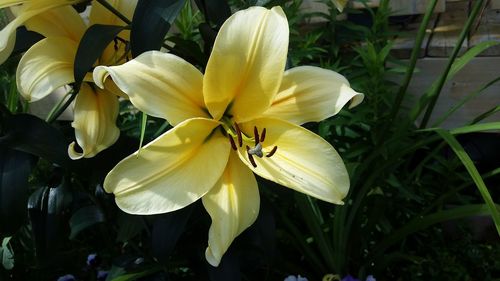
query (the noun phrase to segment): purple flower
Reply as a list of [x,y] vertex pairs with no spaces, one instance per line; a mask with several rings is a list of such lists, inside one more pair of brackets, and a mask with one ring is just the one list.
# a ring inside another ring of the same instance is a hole
[[287,277],[283,280],[286,281],[308,281],[308,279],[304,277],[302,277],[299,275],[297,276],[291,275]]
[[368,275],[366,279],[366,281],[376,281],[376,280],[372,275]]
[[359,281],[361,280],[357,279],[350,275],[345,276],[344,279],[343,277],[341,281]]
[[69,274],[62,276],[57,279],[57,281],[76,281],[76,279],[73,275]]
[[108,275],[108,271],[100,270],[97,273],[97,279],[98,281],[102,281],[106,280],[106,279]]

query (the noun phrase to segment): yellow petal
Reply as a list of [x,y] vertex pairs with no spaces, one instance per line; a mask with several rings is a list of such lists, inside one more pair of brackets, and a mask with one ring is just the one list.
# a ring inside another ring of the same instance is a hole
[[86,26],[83,20],[73,7],[69,6],[63,6],[65,7],[60,7],[49,10],[34,16],[26,21],[25,25],[28,30],[34,31],[46,37],[66,37],[76,42],[80,40],[86,30]]
[[349,0],[331,0],[332,2],[340,12],[342,12],[348,1]]
[[[92,7],[89,18],[90,25],[95,24],[118,25],[127,25],[123,21],[97,1],[92,1]],[[138,1],[136,0],[108,0],[107,2],[119,12],[131,21]]]
[[64,37],[49,37],[41,40],[31,47],[20,60],[17,70],[16,76],[17,86],[19,91],[24,98],[32,102],[40,99],[46,96],[61,86],[74,82],[73,67],[73,63],[77,47],[77,43]]
[[[16,37],[11,34],[15,33],[17,28],[25,23],[29,19],[39,14],[59,6],[70,5],[84,0],[34,0],[30,1],[24,0],[26,1],[8,1],[0,3],[0,7],[7,7],[12,5],[21,3],[25,3],[19,10],[18,16],[0,31],[0,58],[5,59],[9,57],[12,49],[8,47],[14,44],[9,40],[14,40]],[[5,61],[0,61],[1,64]]]
[[199,117],[209,118],[204,105],[202,93],[202,74],[193,66],[181,58],[170,54],[163,53],[156,51],[150,51],[142,54],[136,58],[122,65],[109,67],[103,66],[98,66],[94,71],[94,82],[102,88],[104,82],[109,75],[115,83],[122,91],[128,95],[132,104],[142,111],[149,115],[166,119],[170,124],[175,125],[190,118]]
[[182,208],[196,201],[208,192],[220,178],[228,161],[230,146],[228,140],[215,128],[219,125],[216,121],[200,118],[186,120],[142,148],[140,153],[136,152],[123,160],[108,174],[104,182],[104,187],[107,192],[113,192],[118,206],[125,212],[135,214],[156,214],[174,211]]
[[[112,42],[103,52],[99,60],[99,64],[106,65],[117,65],[126,62],[125,53],[129,51],[129,47],[122,40],[117,42]],[[90,25],[96,24],[117,25],[123,26],[127,24],[97,1],[92,1],[92,7],[89,18]],[[112,0],[107,2],[123,15],[131,20],[137,4],[137,0]],[[119,37],[127,41],[130,39],[130,30],[125,30],[119,33]]]
[[94,156],[98,153],[115,143],[119,136],[120,132],[116,125],[116,121],[119,110],[119,104],[116,96],[106,91],[99,89],[84,82],[81,87],[80,91],[76,97],[74,111],[74,120],[71,125],[75,128],[75,133],[76,141],[81,149],[81,153],[75,150],[75,142],[71,143],[68,149],[69,157],[75,160],[82,158],[89,158]]
[[289,31],[287,19],[280,7],[275,7],[270,10],[260,7],[253,7],[235,13],[223,24],[217,36],[206,70],[204,80],[204,96],[207,107],[213,118],[218,119],[226,112],[234,117],[235,121],[240,122],[246,121],[264,112],[269,106],[280,85],[286,61]]
[[344,105],[351,101],[349,107],[351,108],[362,102],[364,95],[353,90],[349,85],[348,81],[341,75],[333,71],[311,66],[301,66],[289,70],[285,72],[280,89],[271,106],[263,115],[269,117],[273,117],[286,120],[296,124],[302,124],[308,122],[317,122],[323,120],[336,114],[341,110]]
[[[244,163],[260,176],[292,189],[331,203],[341,204],[349,189],[349,178],[344,164],[340,156],[330,144],[317,135],[299,126],[282,120],[269,118],[261,118],[241,125],[245,133],[250,134],[255,125],[260,131],[265,127],[267,132],[263,144],[264,158],[254,157],[257,167],[253,167],[244,148],[239,150],[240,156]],[[270,157],[266,157],[266,153],[270,152],[277,145],[276,153]]]
[[209,237],[208,246],[205,253],[207,261],[213,266],[218,266],[223,256],[235,238],[237,236],[247,228],[254,223],[258,215],[260,202],[259,192],[256,180],[252,172],[241,162],[236,153],[231,153],[229,159],[227,167],[220,179],[215,185],[202,199],[203,205],[211,217],[212,223],[209,232]]

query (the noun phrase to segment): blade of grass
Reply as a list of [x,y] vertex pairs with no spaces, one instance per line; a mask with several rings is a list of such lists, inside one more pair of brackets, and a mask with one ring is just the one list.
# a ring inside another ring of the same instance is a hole
[[477,16],[484,1],[485,0],[476,0],[471,12],[459,36],[459,38],[454,48],[444,71],[440,77],[437,83],[437,87],[430,94],[430,99],[425,112],[421,123],[419,128],[425,128],[429,120],[442,89],[447,79],[449,73],[454,62],[458,55],[462,45],[464,41],[468,35],[471,27]]
[[452,134],[445,130],[441,129],[437,129],[436,132],[447,142],[466,168],[477,187],[482,197],[489,209],[491,216],[492,217],[499,235],[500,237],[500,213],[495,204],[482,178],[474,164],[467,153],[465,151],[462,146]]
[[479,122],[486,118],[495,114],[500,111],[500,106],[496,106],[494,107],[480,115],[474,119],[471,123],[472,124],[478,123]]
[[[468,95],[456,104],[442,116],[431,126],[433,127],[438,127],[450,116],[465,104],[482,93],[485,90],[497,82],[500,81],[500,77],[497,78],[489,82],[483,86],[478,90]],[[473,123],[475,123],[474,120]]]
[[333,258],[332,246],[326,238],[326,237],[321,226],[321,219],[318,215],[316,210],[317,208],[314,201],[312,201],[310,197],[306,195],[298,193],[295,193],[295,200],[313,237],[324,260],[325,260],[330,271],[336,271],[340,270],[336,266],[335,262]]
[[[482,204],[472,204],[470,205],[461,206],[451,209],[443,210],[424,216],[418,216],[410,221],[377,244],[368,258],[365,266],[368,265],[383,253],[388,248],[396,243],[412,234],[438,223],[456,219],[464,218],[474,216],[488,215],[490,212],[489,206]],[[496,205],[497,211],[500,206]]]
[[141,127],[141,131],[139,147],[137,155],[137,157],[139,156],[143,145],[143,141],[144,139],[146,127],[147,121],[147,114],[143,112],[142,114]]

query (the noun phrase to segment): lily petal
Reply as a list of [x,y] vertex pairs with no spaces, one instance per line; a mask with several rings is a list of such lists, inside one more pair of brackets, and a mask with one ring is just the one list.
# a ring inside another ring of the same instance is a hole
[[74,120],[71,125],[75,128],[75,133],[76,141],[83,152],[77,152],[75,149],[75,142],[71,143],[68,148],[68,153],[71,159],[89,158],[94,156],[98,153],[115,143],[119,136],[120,132],[116,125],[116,121],[119,110],[119,103],[117,97],[109,92],[91,87],[88,83],[83,83],[75,100],[74,115]]
[[132,104],[142,111],[149,115],[166,119],[173,126],[188,119],[198,117],[209,117],[204,105],[202,93],[202,74],[193,66],[184,60],[171,54],[164,53],[157,51],[152,51],[144,53],[132,60],[122,65],[109,67],[105,66],[100,66],[96,67],[93,74],[95,83],[103,89],[103,84],[107,77],[110,75],[114,82],[122,91],[128,95]]
[[46,37],[66,37],[76,42],[79,42],[87,27],[81,17],[73,7],[69,6],[65,6],[52,9],[36,15],[29,19],[24,24],[28,30],[34,31]]
[[31,47],[20,60],[17,70],[16,79],[18,90],[25,99],[31,102],[36,101],[48,95],[61,86],[74,82],[73,67],[73,63],[77,48],[77,42],[64,37],[49,37],[41,40]]
[[209,232],[209,237],[208,246],[205,253],[207,261],[213,266],[218,266],[223,256],[235,238],[237,236],[247,228],[254,223],[258,215],[260,202],[258,187],[255,177],[251,171],[241,162],[236,153],[231,153],[229,159],[226,169],[219,180],[215,185],[202,199],[203,204],[212,219],[212,223]]
[[[253,157],[257,166],[255,169],[248,160],[247,151],[243,148],[239,149],[240,159],[257,174],[262,177],[295,190],[325,201],[337,204],[343,204],[342,199],[347,195],[349,187],[349,177],[342,159],[333,147],[321,137],[299,126],[282,120],[269,118],[260,118],[240,125],[248,136],[253,130],[254,126],[261,130],[265,127],[267,132],[265,139],[262,143],[264,154],[263,158]],[[277,145],[275,153],[270,157],[266,157],[265,154],[270,152]]]
[[364,95],[355,91],[349,86],[349,82],[341,75],[333,71],[311,66],[301,66],[289,70],[285,72],[280,89],[271,106],[263,115],[268,117],[272,117],[286,120],[295,124],[302,124],[308,122],[318,122],[323,120],[336,114],[350,101],[349,109],[359,104],[363,101]]
[[[120,40],[109,45],[103,52],[99,60],[99,64],[106,65],[114,65],[121,64],[126,62],[126,52],[130,52],[128,45]],[[97,1],[92,1],[92,7],[89,18],[90,25],[96,24],[115,25],[123,26],[127,24]],[[108,3],[127,18],[131,20],[137,4],[137,0],[110,0]],[[119,33],[119,37],[127,41],[130,39],[130,30],[125,30]]]
[[[24,3],[22,7],[19,10],[19,15],[12,21],[0,31],[0,58],[5,59],[9,57],[11,53],[13,48],[8,48],[14,44],[10,41],[16,39],[13,35],[18,27],[22,25],[29,19],[39,14],[59,6],[70,5],[83,1],[84,0],[33,0],[31,1],[8,1],[0,3],[0,7],[7,7],[15,4]],[[5,61],[0,61],[1,64]]]
[[286,61],[289,31],[286,17],[281,7],[275,7],[270,10],[260,7],[254,7],[234,13],[223,25],[217,36],[205,73],[203,86],[205,102],[209,111],[214,119],[220,119],[226,111],[233,116],[236,122],[242,122],[250,120],[265,111],[270,105],[280,85]]
[[[92,2],[92,8],[90,13],[89,20],[90,24],[122,25],[126,25],[126,23],[106,8],[101,4],[98,1]],[[108,0],[107,2],[119,12],[130,20],[132,19],[138,0]]]
[[104,187],[107,192],[114,192],[117,205],[124,211],[133,214],[156,214],[174,211],[182,208],[196,201],[208,192],[220,178],[226,166],[231,148],[227,139],[216,129],[219,123],[212,120],[200,118],[186,120],[145,146],[141,150],[124,159],[111,170],[104,181]]

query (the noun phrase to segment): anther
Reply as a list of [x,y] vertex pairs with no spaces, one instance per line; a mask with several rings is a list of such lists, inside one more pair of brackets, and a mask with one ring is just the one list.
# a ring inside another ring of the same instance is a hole
[[233,138],[229,135],[228,136],[232,149],[235,150],[237,150],[237,148]]
[[257,165],[252,155],[249,151],[250,151],[250,147],[246,146],[247,148],[247,152],[248,158],[253,167],[256,168],[257,166]]
[[234,123],[237,136],[238,140],[238,143],[239,147],[242,147],[242,141],[243,141],[242,137],[242,133],[237,123]]
[[274,146],[272,150],[268,153],[267,152],[266,157],[270,157],[274,155],[276,152],[278,147],[276,146]]
[[266,128],[264,128],[261,133],[260,140],[260,142],[263,142],[265,140],[266,134]]
[[259,135],[257,127],[254,126],[254,133],[255,145],[257,146],[259,143]]

